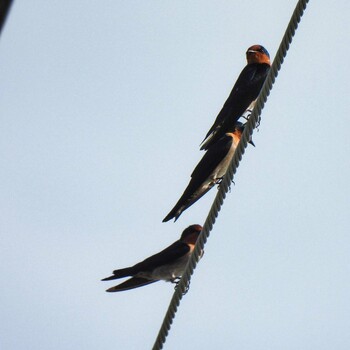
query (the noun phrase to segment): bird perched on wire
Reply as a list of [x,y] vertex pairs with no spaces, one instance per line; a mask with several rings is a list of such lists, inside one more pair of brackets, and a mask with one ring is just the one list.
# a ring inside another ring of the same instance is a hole
[[107,292],[117,292],[132,289],[153,283],[162,280],[169,281],[177,284],[184,271],[187,263],[194,249],[195,244],[203,227],[197,224],[196,224],[188,227],[184,230],[179,240],[174,243],[160,252],[133,266],[113,271],[113,275],[109,277],[102,279],[102,281],[107,281],[132,276],[130,279],[114,287],[107,289]]
[[201,150],[206,150],[223,136],[227,132],[228,128],[236,122],[248,109],[252,110],[264,82],[270,69],[270,59],[268,51],[262,45],[253,45],[246,51],[247,64],[239,76],[229,96],[223,106],[211,128],[209,130],[201,145]]
[[[227,129],[227,133],[222,136],[217,142],[210,147],[191,174],[191,179],[183,194],[174,207],[163,220],[163,222],[167,222],[173,218],[178,219],[182,212],[192,205],[213,187],[221,181],[227,170],[241,137],[244,127],[243,123],[237,122],[234,125]],[[248,142],[254,145],[252,139]]]

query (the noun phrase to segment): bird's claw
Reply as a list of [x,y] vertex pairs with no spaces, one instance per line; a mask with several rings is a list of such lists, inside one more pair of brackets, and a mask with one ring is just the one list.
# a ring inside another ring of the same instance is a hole
[[215,185],[217,185],[217,188],[219,191],[220,187],[220,186],[223,180],[223,176],[222,178],[216,179]]
[[241,116],[240,118],[244,119],[246,122],[248,121],[252,113],[252,109],[247,109]]
[[[216,181],[216,185],[218,185],[218,189],[220,189],[220,185],[222,182],[223,178],[221,178]],[[229,186],[228,189],[229,192],[231,192],[231,186]],[[234,180],[231,180],[232,184],[235,185],[235,184]]]
[[176,287],[180,281],[182,279],[180,277],[176,277],[172,279],[171,278],[170,282],[176,284],[175,289]]
[[[182,278],[178,277],[171,280],[171,282],[175,284],[174,290],[177,290],[179,284],[181,280],[181,279]],[[188,281],[186,286],[185,287],[184,291],[182,293],[183,297],[189,290],[190,285],[190,281]]]
[[258,131],[259,131],[259,127],[261,122],[261,118],[260,115],[256,123],[255,127],[257,130]]

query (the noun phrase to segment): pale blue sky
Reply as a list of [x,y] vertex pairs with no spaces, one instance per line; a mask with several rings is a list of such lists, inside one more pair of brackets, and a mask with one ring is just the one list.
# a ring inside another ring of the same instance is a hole
[[[133,264],[162,249],[177,239],[189,224],[203,224],[216,192],[212,191],[184,213],[175,224],[161,222],[183,192],[192,170],[202,156],[199,145],[228,95],[245,62],[245,50],[253,44],[264,44],[273,59],[295,5],[295,1],[48,1],[15,1],[0,40],[0,103],[1,107],[0,150],[2,165],[0,170],[1,290],[0,345],[2,350],[149,349],[153,344],[173,292],[173,285],[161,282],[125,293],[110,294],[103,291],[113,284],[99,281],[114,269]],[[262,116],[260,131],[254,133],[255,148],[249,147],[238,170],[237,177],[206,247],[206,252],[193,277],[190,291],[184,298],[164,349],[292,349],[350,349],[350,256],[349,115],[349,2],[345,0],[334,2],[311,0]]]

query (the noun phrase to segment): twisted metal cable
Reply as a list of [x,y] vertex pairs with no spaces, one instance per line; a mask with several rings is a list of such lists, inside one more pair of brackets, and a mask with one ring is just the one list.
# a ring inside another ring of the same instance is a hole
[[162,349],[181,300],[188,288],[192,274],[200,258],[206,242],[209,236],[233,179],[254,129],[260,122],[260,115],[274,83],[291,43],[296,30],[309,0],[299,0],[297,4],[272,64],[270,70],[261,90],[254,108],[246,125],[240,141],[236,149],[227,172],[220,184],[218,192],[211,207],[203,227],[203,229],[196,243],[195,248],[187,265],[184,273],[174,293],[153,347],[153,350],[157,350]]

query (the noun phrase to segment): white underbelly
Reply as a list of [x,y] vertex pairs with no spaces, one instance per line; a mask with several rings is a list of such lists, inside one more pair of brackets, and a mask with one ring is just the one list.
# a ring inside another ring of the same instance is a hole
[[213,174],[212,180],[215,181],[222,178],[225,174],[226,173],[234,154],[236,148],[236,144],[233,142],[229,151],[225,157],[214,170],[212,176]]
[[177,277],[181,277],[183,273],[189,258],[190,254],[190,252],[179,259],[177,259],[173,264],[163,265],[155,269],[151,272],[143,272],[137,275],[138,277],[142,277],[147,278],[158,280],[164,280],[168,281],[173,279]]

